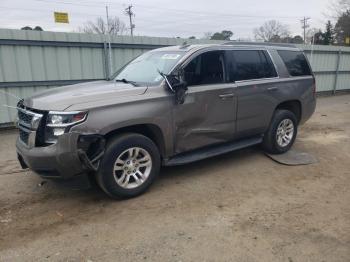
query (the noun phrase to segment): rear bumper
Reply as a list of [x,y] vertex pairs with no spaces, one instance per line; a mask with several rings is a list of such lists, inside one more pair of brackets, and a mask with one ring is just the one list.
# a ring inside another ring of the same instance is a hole
[[79,133],[68,133],[59,137],[57,143],[46,147],[36,147],[30,148],[27,146],[18,138],[16,144],[18,158],[23,168],[29,168],[41,176],[47,178],[55,178],[68,179],[83,173],[88,170],[82,163],[80,151],[78,149],[78,145]]

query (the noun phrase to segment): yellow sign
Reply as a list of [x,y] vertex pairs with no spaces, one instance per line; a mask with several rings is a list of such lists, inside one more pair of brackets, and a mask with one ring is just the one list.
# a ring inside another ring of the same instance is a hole
[[345,43],[348,45],[350,45],[350,37],[346,37],[345,39]]
[[55,23],[69,23],[68,14],[69,13],[58,12],[54,12]]

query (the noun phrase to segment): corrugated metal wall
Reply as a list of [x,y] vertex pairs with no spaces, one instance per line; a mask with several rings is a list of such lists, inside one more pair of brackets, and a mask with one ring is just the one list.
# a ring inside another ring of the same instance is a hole
[[[38,91],[51,87],[98,79],[105,79],[108,75],[108,54],[105,36],[88,34],[43,32],[4,29],[0,29],[0,125],[11,122],[15,119],[15,110],[2,106],[4,105],[15,106],[18,99],[29,96]],[[317,91],[333,91],[336,86],[336,90],[350,89],[350,48],[342,47],[314,46],[311,54],[311,46],[300,46],[305,51],[311,62],[317,78]],[[148,50],[164,46],[181,44],[185,41],[189,43],[218,43],[222,41],[194,40],[171,38],[118,36],[112,38],[112,62],[113,72],[138,55]]]
[[323,46],[310,46],[300,45],[300,48],[302,48],[308,57],[317,80],[317,91],[320,92],[342,90],[350,89],[350,47]]

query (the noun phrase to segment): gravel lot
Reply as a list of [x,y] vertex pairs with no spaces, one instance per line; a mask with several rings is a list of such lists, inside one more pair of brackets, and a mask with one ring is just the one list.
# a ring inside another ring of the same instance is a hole
[[332,97],[319,98],[317,110],[312,119],[301,128],[294,148],[314,154],[320,162],[312,165],[291,167],[278,164],[267,157],[257,148],[251,148],[181,167],[163,168],[160,177],[148,193],[140,197],[125,201],[112,201],[97,189],[83,190],[74,190],[48,182],[42,186],[38,185],[42,180],[33,173],[21,171],[16,160],[14,143],[17,132],[9,131],[0,133],[0,261],[270,261],[349,261],[350,257],[350,94]]

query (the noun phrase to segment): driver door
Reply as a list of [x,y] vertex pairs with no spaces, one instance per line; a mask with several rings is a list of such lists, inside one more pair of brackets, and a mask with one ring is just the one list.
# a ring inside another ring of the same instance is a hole
[[188,85],[188,90],[183,104],[175,105],[174,113],[175,143],[175,153],[180,153],[213,144],[226,142],[233,139],[235,133],[236,111],[237,100],[235,95],[236,87],[234,83],[229,83],[226,71],[226,51],[207,51],[192,58],[184,67],[184,78]]

